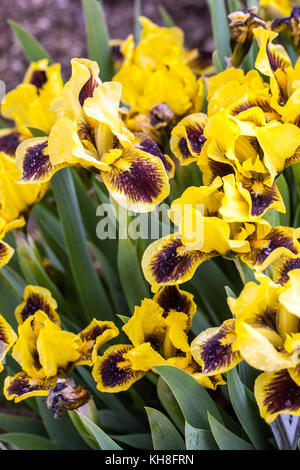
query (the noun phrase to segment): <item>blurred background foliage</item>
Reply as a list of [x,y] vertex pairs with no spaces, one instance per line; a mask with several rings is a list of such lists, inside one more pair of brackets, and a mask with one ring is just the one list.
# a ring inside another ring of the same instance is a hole
[[[24,55],[6,20],[11,19],[22,24],[24,28],[36,37],[43,45],[55,62],[61,62],[64,76],[69,77],[70,57],[82,57],[87,55],[86,47],[84,17],[80,0],[29,0],[16,0],[7,2],[1,1],[0,8],[0,79],[5,81],[8,92],[22,81],[27,65]],[[208,7],[205,0],[152,0],[143,2],[143,14],[162,26],[162,21],[158,6],[162,5],[170,12],[177,25],[184,30],[188,47],[199,47],[204,50],[213,51],[214,48]],[[124,38],[134,30],[134,0],[109,0],[104,2],[104,12],[111,38]]]

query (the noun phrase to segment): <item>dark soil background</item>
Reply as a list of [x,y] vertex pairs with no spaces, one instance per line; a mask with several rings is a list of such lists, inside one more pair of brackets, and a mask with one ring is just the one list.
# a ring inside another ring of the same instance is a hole
[[[27,67],[27,62],[6,20],[11,19],[19,23],[39,40],[47,50],[54,61],[62,62],[64,78],[69,76],[69,62],[72,57],[86,57],[85,25],[80,0],[0,0],[0,79],[5,81],[7,90],[11,89],[21,82]],[[142,0],[142,13],[157,23],[163,25],[158,9],[159,4],[164,6],[172,16],[176,24],[184,30],[186,39],[186,46],[191,47],[198,47],[202,50],[213,51],[213,45],[209,13],[205,0]],[[103,0],[104,10],[111,38],[124,38],[133,31],[133,0]]]

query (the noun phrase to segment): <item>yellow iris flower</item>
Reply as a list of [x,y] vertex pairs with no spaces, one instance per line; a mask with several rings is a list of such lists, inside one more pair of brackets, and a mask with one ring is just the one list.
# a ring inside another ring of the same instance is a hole
[[35,63],[32,63],[27,71],[22,84],[12,91],[7,94],[1,108],[1,112],[3,116],[14,121],[16,125],[17,130],[23,134],[28,135],[28,131],[27,126],[36,127],[42,130],[46,133],[49,133],[52,126],[55,122],[55,115],[50,109],[50,103],[60,92],[63,86],[59,64],[48,65],[48,59],[43,59]]
[[9,222],[0,216],[0,268],[7,264],[10,260],[14,253],[14,249],[9,245],[5,242],[3,240],[7,233],[17,228],[24,226],[25,222],[23,217],[9,221]]
[[277,16],[289,16],[290,13],[292,9],[293,3],[297,3],[292,0],[261,0],[260,3],[261,7],[266,11],[267,15],[272,17]]
[[191,352],[194,359],[202,368],[202,374],[208,376],[224,372],[232,368],[243,359],[251,366],[263,372],[255,381],[255,396],[262,416],[269,424],[281,413],[288,413],[294,415],[300,415],[299,389],[300,383],[300,358],[299,303],[299,283],[300,269],[295,269],[289,272],[288,282],[284,285],[277,284],[265,276],[260,278],[262,283],[248,282],[238,298],[228,297],[228,304],[235,318],[226,321],[218,328],[210,328],[199,335],[191,344]]
[[15,314],[19,325],[17,339],[4,323],[3,328],[3,335],[4,352],[5,354],[14,341],[16,343],[11,354],[23,369],[13,377],[6,377],[4,387],[4,393],[7,399],[18,402],[32,396],[48,396],[50,390],[54,389],[59,378],[66,378],[76,365],[93,365],[96,360],[98,350],[108,341],[119,334],[117,327],[111,321],[99,321],[95,319],[82,331],[78,334],[65,331],[60,327],[60,319],[56,311],[57,305],[51,294],[47,289],[37,286],[27,286],[24,293],[24,300],[16,309]]
[[193,317],[196,311],[196,306],[193,300],[193,296],[187,292],[179,290],[176,286],[165,286],[151,299],[144,299],[140,306],[135,307],[133,315],[123,327],[132,344],[122,344],[109,347],[102,356],[98,356],[95,362],[93,370],[93,376],[97,384],[97,388],[102,392],[114,393],[127,390],[135,382],[140,379],[156,365],[167,364],[173,365],[181,368],[190,374],[204,387],[215,389],[217,385],[225,383],[220,373],[213,374],[209,377],[204,374],[201,367],[193,360],[187,338],[187,334],[191,327]]
[[0,216],[9,221],[26,215],[32,206],[40,200],[48,189],[48,184],[34,185],[30,184],[24,185],[17,184],[23,174],[18,168],[14,157],[18,146],[21,142],[31,137],[30,127],[35,127],[48,134],[55,121],[55,115],[50,109],[50,103],[60,92],[63,86],[59,64],[48,65],[48,59],[43,59],[30,65],[27,71],[22,84],[7,94],[1,106],[1,112],[3,116],[14,121],[14,127],[10,129],[1,129],[0,134]]
[[124,55],[124,63],[113,79],[123,85],[122,100],[130,106],[133,112],[146,113],[157,104],[164,103],[177,115],[182,115],[191,108],[193,99],[197,91],[196,77],[187,64],[189,57],[183,46],[184,42],[183,32],[177,27],[168,28],[155,25],[148,18],[141,17],[140,20],[142,25],[141,40],[138,45],[134,46],[132,36],[128,38],[125,45],[121,48]]
[[98,77],[99,69],[96,63],[85,59],[72,59],[72,76],[56,99],[52,103],[51,108],[57,117],[57,121],[52,128],[49,137],[43,137],[26,140],[19,145],[16,155],[17,164],[22,173],[22,182],[33,182],[38,183],[49,181],[54,173],[65,166],[81,166],[89,169],[99,174],[103,180],[112,196],[122,205],[137,212],[147,212],[164,199],[169,193],[168,177],[160,154],[143,151],[137,145],[141,143],[126,127],[121,117],[119,107],[121,95],[121,84],[114,82],[101,83]]
[[11,348],[15,342],[17,338],[16,334],[12,328],[2,315],[1,317],[0,315],[0,372],[2,371],[4,367],[2,363],[7,353]]

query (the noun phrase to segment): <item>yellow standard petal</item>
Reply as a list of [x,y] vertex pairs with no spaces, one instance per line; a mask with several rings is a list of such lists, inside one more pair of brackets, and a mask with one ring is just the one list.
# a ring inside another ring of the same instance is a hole
[[165,364],[167,363],[165,359],[156,351],[155,351],[150,343],[147,342],[131,349],[126,353],[124,354],[124,358],[129,361],[133,370],[138,371],[142,371],[147,372],[151,370],[155,366]]
[[4,318],[4,317],[0,315],[0,373],[3,369],[2,361],[7,353],[11,348],[15,342],[17,338],[17,335],[9,324]]
[[284,69],[291,65],[291,62],[289,57],[283,46],[271,44],[273,40],[279,35],[276,32],[260,27],[256,29],[255,28],[254,33],[259,45],[260,49],[256,59],[255,66],[260,72],[267,76],[272,77],[274,73],[280,67]]
[[43,184],[39,185],[35,184],[18,184],[22,175],[16,164],[15,158],[9,156],[3,153],[0,153],[0,215],[8,221],[16,219],[22,215],[26,216],[34,204],[36,204],[44,195],[48,188],[48,184]]
[[267,278],[259,285],[254,282],[248,282],[238,297],[236,298],[229,297],[227,300],[230,308],[233,314],[237,319],[242,320],[256,329],[274,345],[278,347],[282,346],[282,340],[277,331],[277,323],[280,310],[280,305],[278,299],[279,287]]
[[[120,83],[114,82],[105,82],[94,90],[93,97],[86,99],[84,106],[84,110],[87,116],[99,123],[103,124],[109,128],[112,135],[116,137],[121,144],[127,145],[135,141],[134,135],[128,130],[119,114],[119,108],[122,88]],[[100,155],[103,150],[103,142],[101,130],[96,136],[97,146]]]
[[2,110],[3,115],[8,118],[14,120],[17,128],[22,133],[28,134],[27,126],[35,127],[43,131],[48,134],[55,121],[55,115],[50,109],[50,105],[52,101],[59,93],[63,86],[61,75],[60,64],[53,64],[48,66],[48,59],[43,59],[39,61],[31,64],[27,71],[22,84],[7,94]]
[[248,364],[257,369],[268,372],[278,371],[295,365],[291,358],[287,353],[279,351],[273,345],[259,330],[240,320],[236,320],[236,337],[237,335],[236,347]]
[[81,340],[79,336],[69,332],[61,330],[59,326],[55,324],[47,317],[44,321],[43,329],[41,329],[37,339],[37,345],[36,345],[40,363],[46,376],[49,377],[57,375],[60,372],[65,373],[73,362],[74,363],[80,358],[80,352]]
[[251,136],[255,136],[255,127],[262,127],[271,121],[280,119],[280,115],[273,109],[270,103],[270,98],[267,96],[258,96],[254,93],[249,93],[246,97],[229,107],[228,112],[231,117],[238,125],[242,135]]
[[300,276],[300,269],[294,269],[289,272],[289,279],[287,283],[286,283],[282,292],[279,296],[279,302],[291,313],[299,317],[300,317],[300,292],[299,288]]
[[179,198],[173,201],[169,213],[169,217],[175,225],[179,225],[179,220],[176,219],[176,212],[178,211],[181,218],[184,213],[184,208],[189,206],[194,209],[199,210],[206,216],[217,216],[219,210],[221,205],[221,201],[223,197],[222,186],[222,182],[221,178],[217,178],[211,186],[201,186],[199,187],[191,186],[186,189]]
[[73,363],[79,359],[80,355],[79,351],[81,343],[80,337],[72,333],[61,330],[61,328],[50,320],[46,314],[39,309],[33,316],[29,316],[18,328],[19,337],[13,349],[13,357],[21,366],[24,372],[30,377],[40,380],[46,377],[53,377],[59,374],[65,374]]
[[164,310],[154,300],[148,299],[144,299],[140,306],[135,307],[133,315],[123,327],[124,331],[134,346],[137,346],[143,343],[149,342],[156,351],[160,352],[163,346],[165,334],[166,326],[165,318],[163,316]]
[[249,202],[241,193],[238,188],[234,175],[228,175],[223,178],[224,186],[224,197],[222,201],[222,205],[219,212],[226,221],[231,222],[240,221],[238,222],[250,220],[251,218],[250,212],[251,208]]
[[35,102],[38,96],[37,90],[35,86],[31,84],[21,84],[15,89],[8,93],[5,97],[5,102],[1,106],[1,113],[5,118],[10,119],[14,121],[17,128],[21,133],[28,133],[27,126],[29,126],[28,111],[32,103]]
[[95,90],[101,83],[99,76],[99,68],[96,62],[85,59],[79,59],[75,58],[71,60],[72,72],[70,80],[65,84],[61,92],[51,104],[51,109],[55,114],[58,119],[66,117],[72,120],[76,120],[79,124],[83,124],[87,121],[83,111],[83,106],[87,97],[92,97]]
[[261,6],[268,15],[272,17],[283,16],[281,15],[287,16],[290,14],[291,10],[291,0],[261,0],[260,3]]
[[259,143],[264,153],[264,164],[274,178],[281,173],[291,158],[293,158],[297,149],[300,145],[300,129],[295,125],[288,123],[284,124],[278,123],[276,125],[272,125],[261,128],[257,128],[256,133]]
[[97,355],[98,351],[104,344],[118,335],[119,331],[113,322],[109,321],[101,321],[93,319],[91,323],[82,331],[79,334],[80,338],[82,342],[80,349],[80,359],[76,363],[76,365],[83,364],[91,365],[95,362]]
[[65,116],[57,121],[51,130],[48,143],[48,149],[49,159],[53,169],[53,173],[64,166],[81,166],[88,169],[96,171],[100,169],[104,171],[107,169],[107,165],[100,161],[95,145],[93,133],[92,129],[83,130],[77,122],[66,117]]
[[186,332],[187,328],[187,317],[184,313],[180,312],[170,312],[166,319],[167,329],[164,343],[163,352],[164,357],[167,358],[173,357],[176,353],[176,352],[180,351],[184,353],[189,353],[190,349]]

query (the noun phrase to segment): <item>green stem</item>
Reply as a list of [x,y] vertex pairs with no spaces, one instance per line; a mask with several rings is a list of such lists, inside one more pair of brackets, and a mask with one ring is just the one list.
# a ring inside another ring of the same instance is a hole
[[83,305],[87,320],[89,321],[94,317],[104,320],[113,320],[112,309],[101,281],[98,276],[91,257],[88,247],[82,219],[70,170],[71,169],[67,168],[62,170],[53,177],[52,182],[52,186],[57,204],[59,216],[62,223],[65,240],[76,287]]

